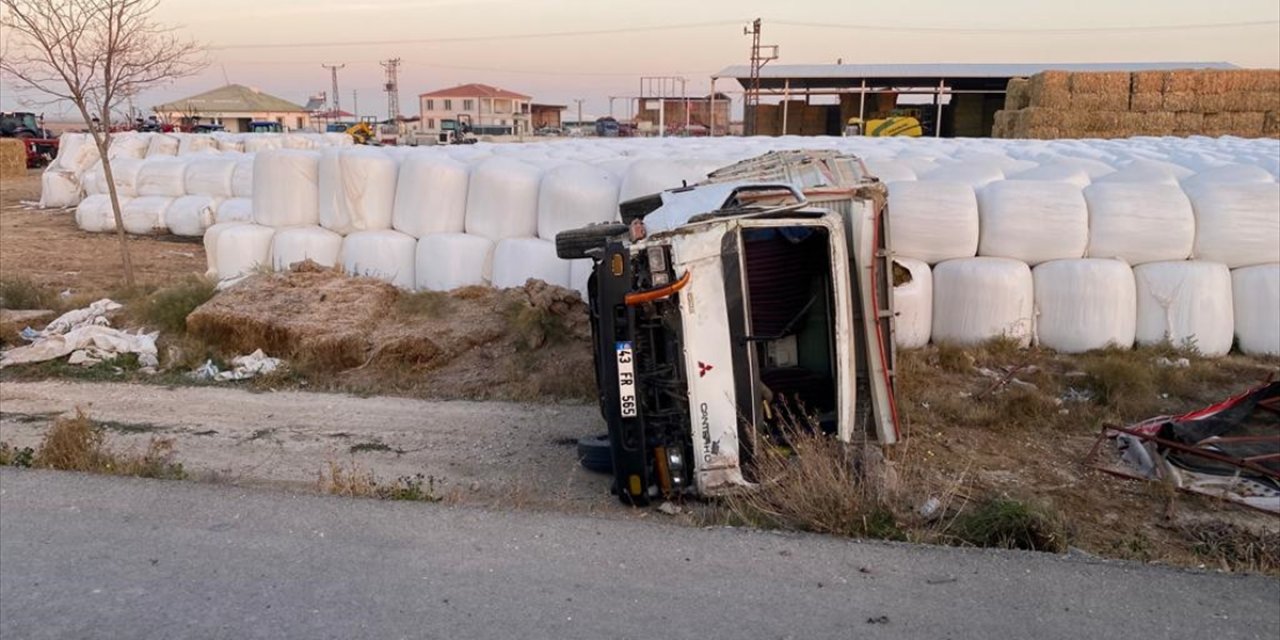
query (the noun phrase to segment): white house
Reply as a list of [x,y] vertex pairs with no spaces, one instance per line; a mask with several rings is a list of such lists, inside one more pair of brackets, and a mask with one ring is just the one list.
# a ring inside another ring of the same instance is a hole
[[440,133],[443,122],[469,117],[474,133],[491,135],[524,134],[530,133],[531,96],[477,83],[473,83],[421,94],[419,98],[420,104],[421,130],[426,133]]

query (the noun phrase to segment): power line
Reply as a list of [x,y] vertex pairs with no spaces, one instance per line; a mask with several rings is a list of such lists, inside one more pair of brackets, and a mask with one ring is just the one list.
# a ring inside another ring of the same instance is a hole
[[940,33],[963,34],[1034,34],[1038,35],[1069,34],[1153,32],[1226,29],[1280,25],[1280,20],[1268,20],[1219,23],[1103,27],[1053,28],[1005,28],[906,26],[862,24],[817,23],[780,20],[771,20],[770,24],[795,27],[886,32]]
[[535,33],[454,37],[389,40],[376,40],[333,42],[272,43],[254,43],[211,46],[210,50],[262,49],[269,48],[291,48],[365,46],[378,46],[475,42],[499,40],[514,40],[622,34],[691,29],[737,25],[738,21],[718,21],[712,22],[640,27]]

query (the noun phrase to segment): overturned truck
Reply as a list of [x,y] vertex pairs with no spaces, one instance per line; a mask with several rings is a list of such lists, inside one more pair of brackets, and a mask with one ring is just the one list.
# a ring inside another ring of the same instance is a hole
[[616,495],[626,504],[643,505],[657,499],[718,495],[753,485],[752,461],[768,437],[797,419],[844,442],[892,444],[900,437],[895,403],[893,317],[884,188],[856,157],[825,151],[773,152],[714,172],[705,182],[622,203],[620,223],[593,225],[560,233],[555,240],[559,257],[594,261],[588,287],[597,383]]

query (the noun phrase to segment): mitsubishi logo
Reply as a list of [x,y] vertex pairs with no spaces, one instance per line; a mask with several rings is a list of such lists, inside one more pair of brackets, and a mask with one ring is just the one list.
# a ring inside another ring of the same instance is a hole
[[699,377],[705,377],[706,374],[714,368],[713,365],[707,364],[700,361],[697,363],[699,370]]

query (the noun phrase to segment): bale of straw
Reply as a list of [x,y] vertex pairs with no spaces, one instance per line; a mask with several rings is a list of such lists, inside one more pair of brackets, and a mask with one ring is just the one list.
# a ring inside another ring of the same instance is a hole
[[1136,112],[1144,112],[1161,111],[1163,107],[1163,94],[1159,92],[1144,92],[1130,94],[1130,99],[1129,110]]
[[1031,106],[1030,80],[1026,78],[1011,78],[1007,86],[1006,91],[1005,109],[1010,110],[1016,110],[1025,108]]
[[1258,111],[1264,112],[1280,110],[1280,91],[1239,90],[1230,92],[1223,96],[1224,102],[1222,110],[1227,111],[1249,112]]
[[1204,126],[1204,114],[1197,112],[1178,112],[1174,114],[1174,131],[1183,131],[1196,132],[1202,130]]
[[1114,93],[1071,93],[1070,98],[1070,109],[1076,111],[1124,111],[1129,110],[1130,104],[1129,100],[1130,94],[1126,91]]
[[25,176],[27,172],[26,161],[26,151],[24,143],[17,139],[0,139],[0,179],[17,178]]
[[1071,137],[1079,137],[1064,135],[1060,127],[1038,126],[1035,127],[1022,127],[1016,137],[1030,139],[1055,139]]
[[1071,94],[1123,94],[1127,95],[1130,91],[1131,79],[1129,72],[1079,72],[1070,74],[1069,85]]
[[1062,71],[1047,71],[1032,76],[1029,83],[1029,90],[1030,106],[1034,107],[1055,108],[1062,108],[1069,105],[1070,95],[1070,74]]
[[994,120],[992,137],[997,138],[1009,138],[1013,137],[1016,131],[1021,112],[1017,110],[1006,110],[997,111],[994,115]]
[[1040,127],[1044,126],[1053,127],[1061,126],[1068,112],[1061,109],[1054,109],[1039,107],[1031,107],[1019,111],[1018,121],[1020,126],[1027,127]]
[[1205,70],[1177,70],[1165,72],[1163,93],[1204,93],[1202,84],[1205,80]]
[[1163,71],[1144,71],[1131,73],[1130,92],[1136,94],[1156,94],[1163,93],[1165,85],[1167,72]]
[[1167,92],[1163,94],[1162,111],[1170,111],[1174,112],[1189,111],[1200,111],[1200,105],[1199,96],[1195,92],[1189,91],[1182,91],[1178,92]]

